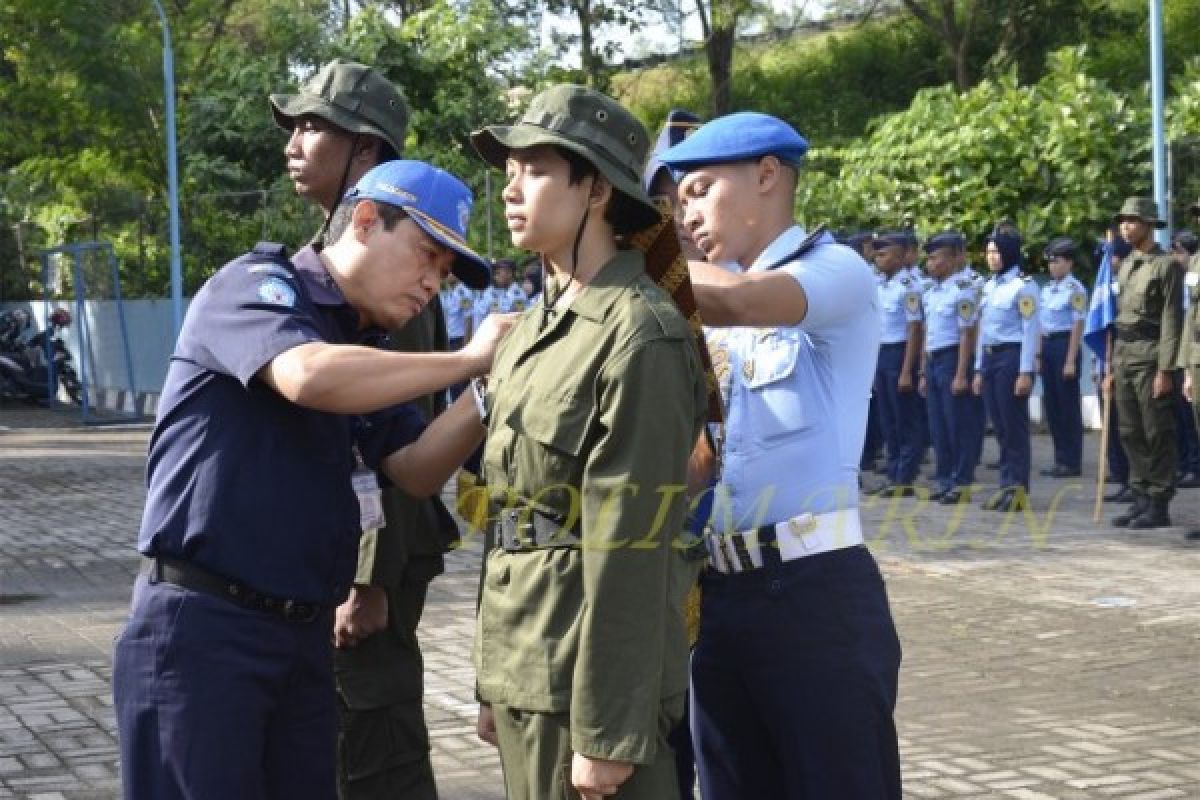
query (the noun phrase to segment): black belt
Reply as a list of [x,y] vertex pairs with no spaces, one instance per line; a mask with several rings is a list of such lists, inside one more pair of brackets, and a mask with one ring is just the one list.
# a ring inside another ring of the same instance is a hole
[[1157,342],[1161,333],[1158,329],[1147,326],[1138,326],[1129,328],[1117,328],[1116,337],[1118,341],[1130,343],[1135,342]]
[[495,525],[496,543],[507,552],[527,552],[536,550],[578,547],[582,540],[576,531],[562,528],[560,524],[543,514],[527,507],[523,509],[503,509]]
[[288,621],[305,623],[317,620],[326,609],[320,605],[278,597],[260,592],[237,581],[215,574],[188,562],[162,557],[146,558],[141,572],[148,576],[151,583],[165,582],[225,600],[246,609],[268,613]]
[[1021,342],[1006,342],[983,346],[983,350],[985,354],[990,355],[997,354],[1020,348]]
[[1048,340],[1054,340],[1069,337],[1071,332],[1069,329],[1065,331],[1060,331],[1044,333],[1043,335],[1043,339]]

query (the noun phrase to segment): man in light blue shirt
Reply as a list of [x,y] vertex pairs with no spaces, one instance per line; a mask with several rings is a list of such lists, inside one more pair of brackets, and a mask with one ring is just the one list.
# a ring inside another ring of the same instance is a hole
[[807,144],[788,124],[767,115],[744,111],[714,120],[659,156],[663,163],[682,174],[679,190],[686,228],[712,264],[692,262],[692,278],[701,316],[713,329],[710,345],[728,410],[726,428],[716,433],[721,457],[712,518],[706,535],[711,565],[702,580],[704,594],[699,637],[692,659],[692,717],[701,792],[705,800],[901,797],[898,749],[893,718],[901,653],[879,569],[863,543],[858,507],[858,470],[880,326],[874,275],[862,258],[820,229],[810,234],[792,221],[796,181]]
[[875,263],[880,279],[877,286],[882,330],[874,387],[886,449],[888,467],[887,482],[874,492],[885,497],[912,496],[915,492],[914,488],[926,442],[923,404],[917,390],[917,372],[921,355],[923,331],[922,320],[922,287],[920,281],[906,264],[910,234],[902,231],[877,234],[873,242]]
[[949,505],[969,498],[982,443],[984,421],[981,400],[970,391],[974,373],[973,361],[978,321],[978,294],[970,278],[959,272],[965,247],[965,238],[956,231],[946,231],[930,238],[925,245],[926,265],[932,284],[923,296],[925,327],[925,351],[919,389],[926,398],[930,432],[935,456],[935,491],[929,499]]
[[976,351],[976,374],[973,381],[973,392],[982,396],[1000,444],[1000,489],[983,504],[985,510],[1011,511],[1027,508],[1031,452],[1028,409],[1028,397],[1032,390],[1038,339],[1038,287],[1020,269],[1022,261],[1020,234],[1009,224],[1000,224],[989,238],[985,252],[992,275],[984,287],[980,305],[981,315],[979,340]]

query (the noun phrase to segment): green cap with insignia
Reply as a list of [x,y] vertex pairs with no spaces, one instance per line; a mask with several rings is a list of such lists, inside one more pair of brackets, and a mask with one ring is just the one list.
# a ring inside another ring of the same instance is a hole
[[1119,222],[1125,219],[1136,219],[1154,227],[1161,229],[1166,227],[1166,222],[1159,218],[1157,204],[1153,198],[1147,197],[1128,197],[1124,202],[1119,212],[1114,215],[1114,221]]
[[271,94],[270,103],[276,123],[288,132],[294,128],[295,118],[304,115],[317,116],[350,133],[376,136],[389,144],[398,156],[403,154],[409,111],[403,94],[377,70],[359,63],[336,59],[324,66],[294,94]]
[[646,129],[636,117],[612,98],[586,87],[562,84],[538,93],[515,126],[492,125],[471,134],[471,141],[480,156],[492,166],[503,169],[510,150],[543,145],[559,146],[586,159],[612,184],[614,191],[628,197],[629,224],[621,233],[640,231],[658,222],[661,215],[647,195],[641,181],[642,168],[646,161],[650,143]]

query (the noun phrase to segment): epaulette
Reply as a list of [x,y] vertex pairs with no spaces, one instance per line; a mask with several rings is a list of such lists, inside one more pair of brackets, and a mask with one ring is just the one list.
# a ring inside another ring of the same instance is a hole
[[956,286],[961,289],[972,288],[973,284],[969,278],[962,278],[956,281]]
[[255,254],[265,256],[271,258],[286,258],[287,249],[285,245],[278,243],[266,241],[259,241],[251,251]]
[[773,270],[787,263],[789,263],[803,256],[813,249],[827,233],[826,225],[822,223],[815,228],[800,244],[796,249],[786,256],[767,267],[766,271]]

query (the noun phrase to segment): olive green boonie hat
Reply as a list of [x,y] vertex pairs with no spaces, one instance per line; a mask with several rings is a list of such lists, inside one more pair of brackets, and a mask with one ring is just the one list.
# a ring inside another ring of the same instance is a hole
[[358,63],[336,59],[321,68],[316,74],[302,85],[297,94],[271,94],[270,103],[276,123],[288,132],[294,128],[295,118],[302,115],[317,116],[350,133],[372,135],[385,140],[398,155],[402,155],[409,113],[405,98],[396,87],[375,69]]
[[1119,212],[1114,215],[1114,221],[1119,222],[1123,219],[1136,219],[1160,229],[1166,228],[1166,222],[1159,218],[1157,205],[1153,198],[1145,197],[1128,197],[1124,202]]
[[648,227],[660,220],[660,213],[650,201],[641,183],[641,175],[651,143],[644,127],[630,112],[614,100],[594,90],[579,86],[563,84],[549,88],[537,95],[519,121],[513,126],[492,125],[471,134],[471,141],[480,156],[492,166],[503,169],[510,150],[543,145],[557,145],[585,158],[612,184],[614,190],[635,201],[629,204],[631,233]]

